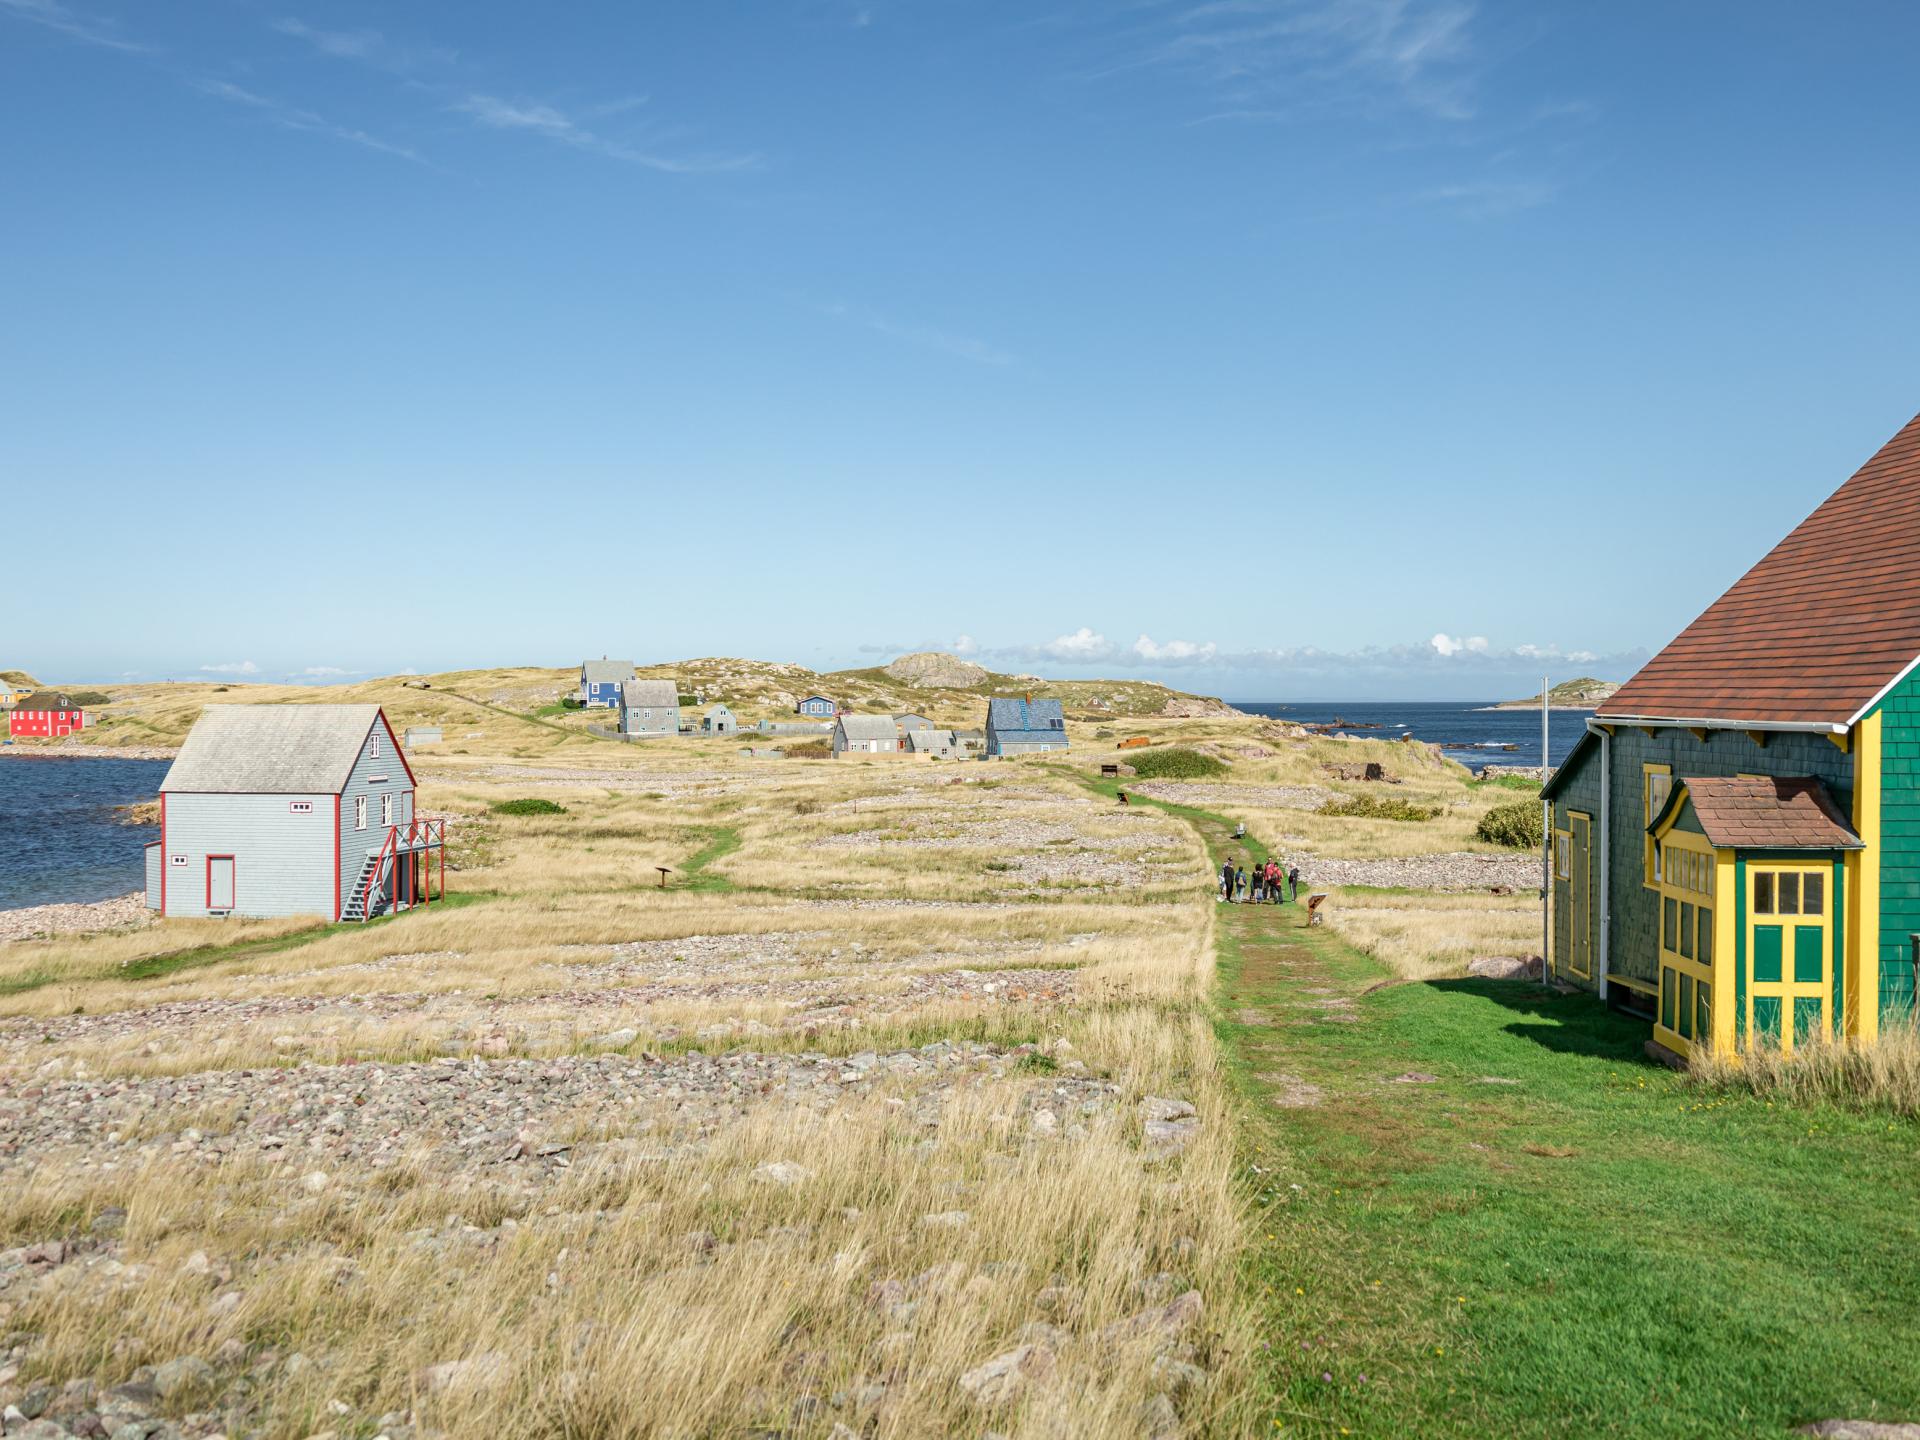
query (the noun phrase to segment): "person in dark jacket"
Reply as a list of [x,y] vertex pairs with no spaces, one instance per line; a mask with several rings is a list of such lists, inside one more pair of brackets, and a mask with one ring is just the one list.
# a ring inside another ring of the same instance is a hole
[[1221,869],[1221,896],[1224,901],[1231,901],[1233,897],[1233,866],[1231,860],[1223,862]]
[[1288,873],[1288,879],[1290,887],[1292,900],[1297,901],[1300,876],[1299,866],[1292,866]]

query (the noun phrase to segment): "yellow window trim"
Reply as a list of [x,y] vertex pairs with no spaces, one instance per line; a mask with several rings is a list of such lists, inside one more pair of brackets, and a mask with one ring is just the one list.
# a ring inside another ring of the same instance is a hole
[[[1643,763],[1643,832],[1654,823],[1655,812],[1652,800],[1653,779],[1657,776],[1664,777],[1669,781],[1668,798],[1671,798],[1672,766],[1668,764]],[[1643,884],[1649,887],[1656,887],[1654,860],[1656,840],[1650,835],[1645,835],[1643,845]]]

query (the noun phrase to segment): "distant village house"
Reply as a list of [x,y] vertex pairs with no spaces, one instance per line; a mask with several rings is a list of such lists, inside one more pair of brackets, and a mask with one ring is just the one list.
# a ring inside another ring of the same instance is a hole
[[8,712],[10,737],[60,738],[83,729],[85,722],[85,711],[64,694],[48,691],[35,691],[20,697],[12,710]]
[[677,681],[656,679],[640,680],[629,675],[620,689],[621,734],[629,736],[677,735],[681,727]]
[[962,758],[966,752],[952,730],[939,730],[928,727],[909,731],[906,737],[907,748],[910,753],[938,758]]
[[577,699],[582,707],[618,708],[621,704],[623,687],[634,679],[634,667],[632,661],[612,661],[604,659],[600,661],[585,661],[581,668]]
[[809,717],[831,719],[838,713],[838,705],[830,698],[818,695],[813,695],[800,700],[795,707],[795,713]]
[[902,742],[893,718],[888,715],[848,715],[839,716],[832,733],[831,747],[834,755],[898,753]]
[[739,727],[736,717],[724,703],[717,703],[707,709],[701,721],[702,734],[715,735],[733,735],[738,733]]
[[1000,757],[1069,749],[1062,704],[1058,699],[994,698],[989,701],[985,739],[987,756]]
[[429,901],[440,893],[430,869],[438,852],[444,881],[444,822],[416,815],[414,777],[383,713],[377,705],[209,705],[194,725],[160,787],[160,838],[146,846],[147,905],[165,917],[320,915],[330,920],[362,920]]

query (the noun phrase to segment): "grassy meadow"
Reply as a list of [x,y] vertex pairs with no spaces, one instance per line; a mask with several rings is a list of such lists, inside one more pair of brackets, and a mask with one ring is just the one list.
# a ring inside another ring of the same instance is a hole
[[[1538,953],[1538,897],[1462,886],[1326,884],[1328,925],[1306,930],[1301,907],[1217,905],[1218,862],[1298,854],[1377,865],[1530,860],[1474,839],[1478,817],[1531,791],[1477,782],[1421,745],[1320,739],[1245,717],[1073,722],[1073,752],[1003,764],[743,756],[740,740],[598,741],[548,706],[565,673],[529,669],[292,693],[287,699],[377,699],[404,725],[442,723],[447,742],[413,754],[423,810],[450,816],[449,895],[429,909],[358,926],[307,920],[182,921],[0,946],[0,1398],[42,1406],[51,1423],[165,1421],[181,1437],[643,1436],[1765,1434],[1831,1415],[1901,1418],[1920,1404],[1912,1335],[1920,1291],[1904,1276],[1917,1047],[1733,1072],[1675,1076],[1641,1059],[1642,1028],[1582,997],[1463,977],[1473,957]],[[97,739],[178,738],[201,702],[244,693],[197,686],[122,694]],[[1133,734],[1190,779],[1101,777]],[[1331,813],[1374,795],[1425,819]]]

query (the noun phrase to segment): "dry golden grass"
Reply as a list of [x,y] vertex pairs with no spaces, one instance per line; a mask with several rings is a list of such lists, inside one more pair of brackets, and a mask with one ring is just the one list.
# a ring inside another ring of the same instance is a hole
[[[440,1435],[635,1436],[738,1433],[753,1425],[824,1437],[839,1420],[878,1436],[1137,1434],[1148,1398],[1172,1390],[1192,1434],[1245,1429],[1246,1361],[1257,1341],[1235,1268],[1247,1234],[1232,1178],[1233,1136],[1210,1022],[1213,911],[1199,841],[1166,816],[1118,813],[1044,766],[878,766],[748,761],[720,743],[600,746],[558,735],[515,766],[520,736],[490,752],[423,763],[422,806],[459,815],[469,864],[450,884],[491,898],[367,927],[316,927],[309,921],[167,922],[148,931],[0,945],[0,1087],[73,1084],[73,1075],[138,1086],[354,1065],[403,1067],[455,1049],[479,1065],[597,1049],[592,1032],[632,1027],[646,1044],[769,1053],[909,1050],[945,1037],[1004,1047],[997,1068],[890,1082],[821,1107],[766,1098],[730,1111],[612,1103],[547,1116],[551,1132],[582,1140],[579,1163],[539,1189],[421,1144],[402,1163],[378,1169],[244,1147],[218,1164],[173,1154],[174,1134],[244,1137],[256,1116],[229,1099],[155,1106],[102,1150],[50,1147],[0,1176],[0,1233],[13,1243],[79,1235],[104,1206],[128,1209],[125,1238],[32,1292],[11,1323],[34,1334],[20,1379],[121,1381],[140,1364],[244,1346],[257,1388],[235,1432],[295,1440],[324,1428],[369,1433],[374,1415],[408,1408]],[[977,1409],[956,1383],[963,1372],[1037,1334],[1056,1353],[1055,1371],[1007,1406]],[[1169,1344],[1209,1374],[1190,1389],[1155,1363],[1165,1344],[1108,1336],[1106,1327],[1171,1297],[1169,1287],[1200,1292],[1205,1316]],[[1071,1003],[1009,1003],[976,989],[909,998],[913,979],[1010,970],[1071,971]],[[1137,1101],[1153,1094],[1190,1100],[1202,1123],[1183,1154],[1156,1160],[1143,1147]],[[1091,1110],[1063,1101],[1057,1134],[1028,1124],[1037,1100],[1063,1081],[1114,1086]],[[786,987],[816,983],[852,1001],[834,1021],[799,1027]],[[1008,856],[1091,864],[1093,883],[992,868]],[[566,805],[563,817],[494,817],[492,802],[531,793]],[[806,1166],[804,1184],[769,1184],[755,1169],[782,1160]],[[688,860],[723,835],[738,845],[690,878]],[[203,947],[192,963],[142,979],[127,973]],[[1144,881],[1106,883],[1100,865],[1139,864]],[[1060,1061],[1019,1062],[1022,1042],[1045,1042]],[[600,995],[651,984],[667,990],[639,1001]],[[733,937],[718,961],[696,937]],[[300,1182],[315,1165],[331,1174],[316,1192]],[[955,1229],[924,1221],[963,1210]]]
[[1798,1043],[1790,1056],[1774,1045],[1756,1045],[1737,1055],[1699,1055],[1690,1062],[1689,1073],[1702,1088],[1753,1095],[1796,1105],[1827,1103],[1860,1110],[1883,1111],[1909,1118],[1920,1115],[1920,1034],[1911,1023],[1884,1027],[1874,1043],[1865,1045],[1839,1041]]
[[1537,897],[1464,894],[1396,893],[1345,889],[1334,894],[1326,910],[1328,923],[1350,944],[1381,961],[1407,979],[1419,981],[1464,975],[1469,960],[1487,956],[1523,957],[1542,953],[1541,905]]

